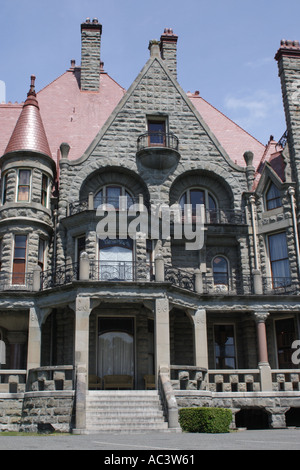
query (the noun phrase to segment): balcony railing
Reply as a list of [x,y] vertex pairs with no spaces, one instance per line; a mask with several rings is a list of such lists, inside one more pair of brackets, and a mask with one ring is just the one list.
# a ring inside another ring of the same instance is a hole
[[100,261],[94,260],[90,262],[90,280],[97,281],[149,281],[153,280],[153,263],[148,263],[137,261],[110,261],[106,260]]
[[73,263],[65,266],[58,267],[54,270],[49,270],[41,272],[41,290],[51,289],[52,288],[65,285],[79,279],[79,263]]
[[12,273],[0,271],[0,291],[6,291],[21,292],[26,291],[30,292],[50,289],[69,284],[79,280],[83,281],[142,282],[165,282],[170,283],[174,286],[205,296],[264,295],[300,295],[300,282],[290,277],[283,278],[267,278],[259,275],[259,283],[256,275],[244,275],[238,272],[233,273],[229,276],[218,273],[214,276],[206,273],[201,273],[199,269],[189,268],[181,268],[166,264],[162,261],[159,269],[155,263],[143,261],[130,261],[90,260],[85,253],[86,258],[77,263],[71,263],[41,272],[39,268],[32,272],[23,274],[19,277]]
[[169,265],[165,265],[165,281],[170,282],[174,285],[181,288],[192,291],[196,290],[195,289],[195,278],[194,274],[186,270],[173,267]]
[[137,143],[137,150],[138,152],[146,148],[153,147],[163,147],[178,151],[179,145],[179,140],[176,135],[172,133],[154,132],[147,132],[138,137]]
[[113,206],[116,211],[129,209],[132,205],[137,204],[142,204],[147,207],[149,206],[148,202],[138,197],[134,197],[128,196],[126,201],[122,197],[120,201],[119,196],[115,197],[110,196],[104,197],[102,196],[97,198],[91,197],[91,199],[87,198],[76,201],[70,202],[68,206],[67,215],[70,216],[78,214],[85,211],[92,210],[96,210],[98,206],[103,205]]

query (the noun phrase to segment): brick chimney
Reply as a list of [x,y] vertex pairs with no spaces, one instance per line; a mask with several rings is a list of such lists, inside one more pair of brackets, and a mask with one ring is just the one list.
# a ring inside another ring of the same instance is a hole
[[161,36],[160,41],[161,57],[165,60],[167,65],[172,73],[174,74],[175,78],[177,78],[177,44],[178,36],[174,34],[172,28],[165,28],[164,32]]
[[91,21],[88,17],[85,22],[81,24],[81,91],[98,91],[100,84],[100,50],[102,29],[102,25],[99,23],[97,18],[95,18]]

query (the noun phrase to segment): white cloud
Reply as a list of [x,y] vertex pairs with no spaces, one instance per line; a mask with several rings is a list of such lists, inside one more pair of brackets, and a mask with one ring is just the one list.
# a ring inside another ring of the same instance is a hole
[[242,92],[226,95],[224,104],[226,109],[232,120],[254,136],[258,136],[262,133],[262,129],[270,129],[272,134],[272,129],[276,130],[278,122],[274,128],[273,126],[274,120],[278,120],[278,114],[282,114],[282,106],[280,98],[278,94],[272,93],[266,90],[257,90],[252,93]]

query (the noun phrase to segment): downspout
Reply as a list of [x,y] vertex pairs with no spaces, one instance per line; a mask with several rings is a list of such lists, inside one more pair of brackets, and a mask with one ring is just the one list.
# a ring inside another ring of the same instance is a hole
[[299,241],[297,223],[296,213],[295,202],[294,198],[295,190],[293,187],[288,187],[288,191],[290,195],[292,212],[293,223],[294,233],[296,252],[298,270],[298,274],[300,277],[300,258]]
[[255,198],[252,194],[249,198],[250,205],[251,211],[252,229],[253,235],[254,255],[254,260],[255,270],[259,270],[258,256],[257,245],[257,232],[256,228],[255,209],[254,210],[255,202]]

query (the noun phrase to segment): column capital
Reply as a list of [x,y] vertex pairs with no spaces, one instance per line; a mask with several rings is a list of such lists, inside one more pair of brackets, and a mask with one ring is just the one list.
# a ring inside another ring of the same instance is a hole
[[265,323],[270,314],[268,313],[270,312],[263,311],[259,311],[257,312],[253,312],[253,316],[256,323],[261,323],[261,322]]

